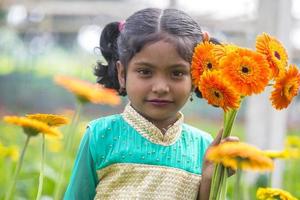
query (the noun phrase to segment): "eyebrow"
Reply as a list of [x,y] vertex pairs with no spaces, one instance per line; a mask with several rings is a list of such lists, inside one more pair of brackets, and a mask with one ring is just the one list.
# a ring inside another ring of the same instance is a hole
[[[142,65],[152,68],[156,68],[156,66],[151,63],[143,61],[138,61],[134,64],[138,65]],[[167,67],[170,68],[179,67],[183,67],[186,68],[190,66],[185,64],[184,64],[180,62],[178,63],[173,64]]]

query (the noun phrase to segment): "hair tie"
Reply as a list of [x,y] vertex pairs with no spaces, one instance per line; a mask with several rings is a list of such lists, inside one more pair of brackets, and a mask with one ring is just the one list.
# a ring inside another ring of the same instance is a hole
[[210,39],[209,33],[207,31],[203,31],[202,35],[203,41],[209,41]]
[[118,25],[118,28],[120,32],[124,29],[125,24],[125,20],[121,21],[120,21]]

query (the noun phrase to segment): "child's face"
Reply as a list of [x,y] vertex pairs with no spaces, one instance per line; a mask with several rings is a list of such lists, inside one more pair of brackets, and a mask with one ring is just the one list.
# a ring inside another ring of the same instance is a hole
[[[155,124],[163,121],[168,122],[174,122],[176,115],[186,102],[190,95],[192,89],[191,86],[192,84],[190,72],[190,64],[182,58],[179,55],[174,45],[163,41],[160,41],[148,44],[130,60],[126,74],[126,88],[127,94],[132,106],[142,115]],[[118,67],[120,86],[125,85],[124,73],[124,67],[120,64]]]

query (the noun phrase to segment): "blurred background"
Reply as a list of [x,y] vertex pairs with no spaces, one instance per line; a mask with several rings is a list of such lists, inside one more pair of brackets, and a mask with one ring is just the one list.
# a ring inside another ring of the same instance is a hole
[[[52,78],[56,75],[66,75],[89,81],[94,83],[93,69],[97,61],[104,61],[98,48],[101,31],[106,24],[113,21],[122,21],[136,11],[145,7],[175,8],[183,10],[189,14],[199,23],[203,30],[208,31],[210,35],[222,41],[233,43],[246,47],[255,48],[255,39],[257,34],[266,32],[278,38],[288,50],[289,62],[300,66],[300,0],[163,0],[28,0],[24,1],[0,0],[0,117],[7,115],[22,115],[30,113],[71,113],[75,108],[76,101],[73,95],[54,83]],[[263,149],[282,149],[287,135],[300,135],[300,104],[299,97],[294,100],[287,110],[281,111],[274,111],[268,99],[269,91],[265,93],[251,97],[244,102],[238,116],[233,133],[242,139]],[[222,125],[222,111],[209,105],[203,100],[194,98],[194,102],[188,102],[184,109],[186,122],[197,126],[215,135]],[[80,135],[77,139],[77,145],[88,121],[98,117],[121,112],[128,101],[123,97],[121,105],[114,107],[88,104],[84,107],[81,116]],[[24,182],[18,199],[31,199],[34,195],[33,185],[38,182],[38,163],[26,168],[20,179]],[[0,138],[3,145],[23,144],[24,140],[19,130],[0,122]],[[273,174],[272,184],[277,187],[287,186],[287,164],[279,161],[276,170]],[[44,190],[45,198],[51,199],[56,178],[55,171],[57,166],[49,164],[46,173],[47,183]],[[28,153],[27,163],[38,159],[39,152]],[[300,182],[290,190],[300,198]],[[250,183],[255,183],[260,177],[249,175],[247,179]],[[1,181],[0,196],[4,194],[6,182]],[[55,157],[60,151],[50,153],[49,157]],[[73,163],[68,163],[70,170]],[[0,172],[2,179],[4,174]],[[3,167],[6,162],[2,161]],[[13,168],[15,164],[9,165]]]

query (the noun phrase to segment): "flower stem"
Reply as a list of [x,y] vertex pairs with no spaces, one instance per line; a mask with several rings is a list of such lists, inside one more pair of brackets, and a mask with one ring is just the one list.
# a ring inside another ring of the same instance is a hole
[[227,137],[230,136],[233,125],[234,122],[237,115],[238,109],[233,109],[231,110],[230,110],[226,112],[224,112],[224,130],[222,135],[222,139]]
[[24,158],[25,153],[27,149],[29,141],[31,136],[29,135],[28,134],[23,148],[18,162],[16,168],[11,185],[10,185],[5,197],[5,200],[10,200],[11,198],[12,193],[14,190],[16,183],[17,178],[21,169]]
[[[210,195],[209,200],[215,200],[224,199],[226,198],[227,186],[227,173],[224,171],[228,170],[222,165],[218,163],[215,167],[212,182]],[[222,136],[222,139],[227,137],[230,136],[233,125],[234,122],[238,112],[238,109],[231,109],[231,110],[224,112],[224,116],[223,123],[224,128]]]
[[41,166],[40,170],[39,183],[37,195],[36,200],[39,200],[41,197],[43,187],[43,183],[44,169],[45,152],[45,136],[46,135],[42,134],[42,153]]
[[223,166],[224,170],[223,169],[224,173],[223,177],[222,181],[223,180],[222,182],[220,195],[220,199],[224,200],[226,199],[227,187],[227,179],[226,181],[228,174],[228,169]]
[[272,187],[272,174],[274,173],[270,172],[268,174],[268,178],[267,187]]
[[218,165],[218,164],[214,166],[214,171],[212,179],[210,194],[209,199],[210,200],[216,199],[216,197],[219,185],[216,184],[220,182],[217,181],[220,179],[220,171],[219,173],[221,165]]
[[241,182],[241,172],[242,172],[240,168],[238,166],[236,173],[236,184],[235,189],[236,191],[234,192],[235,196],[234,200],[235,199],[236,200],[240,200],[242,196],[242,188],[240,187],[241,185],[240,186]]
[[76,110],[74,115],[73,115],[71,123],[69,128],[66,134],[66,139],[65,143],[66,147],[64,152],[63,153],[63,158],[61,168],[59,175],[58,182],[57,182],[54,194],[54,200],[58,200],[61,199],[62,194],[64,187],[65,182],[65,178],[66,174],[65,175],[66,162],[68,155],[72,147],[73,142],[75,134],[74,133],[78,123],[80,114],[82,107],[82,103],[78,101]]

